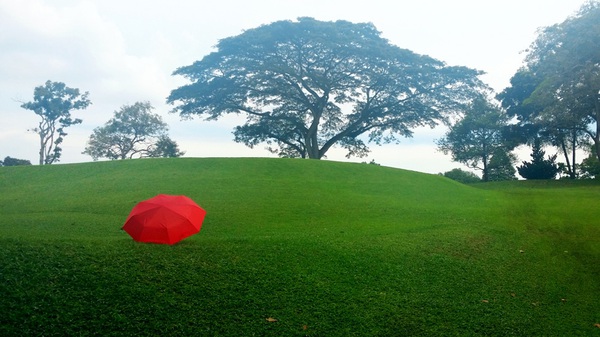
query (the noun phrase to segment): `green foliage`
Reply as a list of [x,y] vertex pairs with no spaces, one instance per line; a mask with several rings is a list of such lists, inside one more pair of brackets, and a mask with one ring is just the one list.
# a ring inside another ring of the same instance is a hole
[[600,162],[596,156],[591,154],[583,160],[579,167],[581,174],[581,179],[594,179],[600,177]]
[[488,170],[487,181],[498,181],[513,180],[517,179],[515,175],[516,171],[514,167],[514,163],[516,159],[513,153],[506,152],[504,149],[500,148],[493,153],[488,164]]
[[9,156],[6,156],[3,161],[0,161],[0,166],[12,166],[27,165],[31,165],[31,162],[28,160],[13,158]]
[[[481,170],[483,174],[483,181],[491,181],[490,176],[494,175],[496,179],[504,176],[506,166],[513,166],[504,159],[509,158],[508,152],[510,147],[505,140],[503,132],[507,125],[507,116],[496,106],[486,98],[482,97],[476,100],[465,110],[463,118],[451,126],[443,138],[437,141],[438,148],[445,154],[451,153],[453,161],[462,163],[471,168]],[[495,164],[491,166],[491,160],[496,156]],[[495,173],[490,172],[495,169]]]
[[[497,99],[501,101],[502,106],[510,117],[516,117],[521,126],[532,125],[534,121],[533,117],[537,115],[542,108],[536,105],[536,103],[528,99],[540,83],[540,79],[532,70],[525,68],[521,68],[510,78],[510,87],[505,88],[502,92],[497,95]],[[538,133],[539,127],[532,129],[534,135]]]
[[554,179],[559,171],[559,166],[555,163],[557,155],[550,156],[545,160],[545,152],[542,148],[540,140],[536,140],[533,145],[531,154],[532,160],[531,162],[523,161],[522,165],[517,168],[518,171],[521,176],[526,179]]
[[94,160],[101,158],[114,159],[126,159],[148,157],[178,157],[185,154],[178,149],[177,143],[170,139],[167,134],[168,126],[158,114],[152,113],[153,106],[148,102],[138,102],[132,105],[124,105],[104,126],[94,129],[83,154],[91,155]]
[[38,134],[40,139],[39,161],[39,165],[50,164],[58,162],[61,155],[62,149],[60,145],[67,134],[65,129],[73,125],[79,124],[83,121],[77,118],[73,119],[71,115],[71,110],[78,110],[87,108],[91,103],[88,97],[88,92],[80,94],[79,89],[67,87],[64,83],[58,82],[52,82],[48,80],[44,86],[39,86],[34,89],[34,101],[25,103],[20,106],[27,110],[32,110],[36,115],[40,116],[41,120],[36,128],[31,130]]
[[[596,334],[600,306],[600,229],[596,221],[600,215],[597,203],[600,187],[596,181],[518,181],[467,186],[436,176],[371,165],[285,159],[201,159],[181,158],[100,162],[80,164],[0,168],[0,310],[0,335],[63,335],[292,336],[580,336]],[[209,212],[200,233],[172,246],[135,243],[120,228],[135,203],[158,193],[187,194]]]
[[455,168],[450,171],[443,173],[443,176],[450,179],[466,184],[481,182],[481,178],[478,177],[475,173],[468,171],[463,170],[459,168]]
[[167,136],[162,134],[158,139],[154,145],[154,147],[147,157],[156,157],[171,158],[183,156],[185,152],[179,150],[178,144]]
[[596,144],[595,155],[600,159],[600,105],[597,104],[600,90],[600,50],[594,47],[600,44],[600,1],[588,1],[577,13],[563,22],[542,29],[530,48],[523,68],[519,70],[511,80],[511,87],[505,89],[499,96],[509,113],[517,115],[523,125],[536,125],[532,138],[542,135],[553,145],[563,151],[571,179],[575,177],[575,150],[584,146],[589,142]]
[[199,115],[209,120],[215,120],[228,113],[243,113],[247,117],[245,125],[235,127],[235,141],[252,147],[265,142],[269,150],[283,157],[322,158],[333,145],[347,149],[347,156],[364,157],[369,151],[367,145],[358,136],[368,134],[368,141],[377,144],[396,141],[396,136],[411,136],[415,127],[436,125],[450,115],[462,111],[465,103],[471,100],[483,85],[477,77],[479,72],[463,67],[451,67],[433,58],[417,54],[390,44],[372,24],[357,24],[345,21],[324,22],[309,18],[301,18],[296,21],[280,21],[247,30],[242,34],[220,40],[216,51],[189,66],[178,68],[174,74],[183,76],[193,82],[171,91],[168,102],[177,105],[174,110],[184,117]]
[[373,158],[372,160],[367,163],[368,162],[363,162],[361,163],[366,164],[380,166],[379,162],[378,164]]

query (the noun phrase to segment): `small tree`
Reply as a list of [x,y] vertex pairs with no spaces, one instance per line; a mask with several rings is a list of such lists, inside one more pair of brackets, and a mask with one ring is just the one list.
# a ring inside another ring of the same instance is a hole
[[185,154],[185,152],[181,152],[176,142],[171,139],[168,136],[164,135],[159,137],[154,147],[151,152],[148,156],[151,157],[179,157]]
[[445,154],[451,153],[453,161],[460,162],[471,168],[482,171],[483,181],[488,181],[490,173],[490,161],[493,155],[498,153],[498,151],[509,152],[511,146],[507,145],[503,132],[507,124],[507,118],[499,108],[484,97],[480,97],[471,104],[465,112],[464,118],[451,126],[443,138],[437,141],[438,148]]
[[33,102],[22,103],[21,107],[28,110],[32,110],[36,114],[41,117],[41,120],[36,128],[31,130],[39,135],[40,140],[39,161],[39,165],[50,164],[58,162],[61,155],[62,149],[59,145],[61,144],[67,134],[64,130],[69,126],[82,123],[81,119],[71,118],[71,110],[78,110],[87,108],[91,103],[88,97],[88,91],[81,95],[78,89],[67,87],[64,83],[47,81],[44,86],[39,86],[34,89],[34,98]]
[[487,181],[495,181],[516,180],[516,171],[513,165],[516,159],[512,153],[508,152],[501,148],[497,148],[494,152],[491,157],[488,166],[488,172]]
[[533,161],[529,162],[523,161],[521,166],[517,168],[520,175],[526,179],[554,179],[560,170],[558,166],[555,162],[558,155],[549,156],[548,159],[544,159],[545,153],[538,138],[534,142],[531,155]]
[[83,153],[90,155],[94,160],[105,158],[113,160],[120,159],[130,159],[136,157],[178,157],[185,154],[178,149],[177,144],[167,136],[168,127],[160,116],[151,112],[153,108],[149,102],[138,102],[129,106],[125,105],[102,127],[95,128]]

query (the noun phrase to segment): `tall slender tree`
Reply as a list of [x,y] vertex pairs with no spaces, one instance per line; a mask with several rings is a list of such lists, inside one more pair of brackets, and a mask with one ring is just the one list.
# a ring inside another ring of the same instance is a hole
[[31,130],[39,135],[39,164],[41,165],[54,163],[59,161],[62,151],[60,145],[67,134],[65,129],[70,126],[82,123],[82,120],[78,118],[72,118],[71,113],[74,110],[86,109],[91,103],[88,98],[89,92],[81,94],[78,89],[67,87],[63,82],[57,82],[47,81],[43,86],[39,86],[34,89],[34,100],[31,102],[23,103],[20,107],[32,111],[41,118],[37,127]]

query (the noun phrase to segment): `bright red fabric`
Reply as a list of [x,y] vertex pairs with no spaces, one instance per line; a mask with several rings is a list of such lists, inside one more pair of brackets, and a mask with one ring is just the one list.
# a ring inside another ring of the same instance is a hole
[[152,198],[139,202],[132,210],[122,228],[136,241],[166,244],[172,245],[200,231],[206,212],[192,200],[185,196],[160,194]]

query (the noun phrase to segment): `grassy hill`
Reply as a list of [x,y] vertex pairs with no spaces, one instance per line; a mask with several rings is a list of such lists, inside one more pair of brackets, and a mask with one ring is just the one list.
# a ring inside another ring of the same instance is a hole
[[[538,335],[599,335],[600,314],[600,209],[596,206],[600,196],[600,186],[594,182],[581,183],[547,182],[541,183],[521,182],[467,186],[436,176],[371,165],[287,159],[151,159],[66,165],[0,168],[0,313],[0,335],[137,335],[275,336]],[[120,229],[133,205],[159,193],[188,195],[209,212],[200,233],[172,246],[136,243]]]

